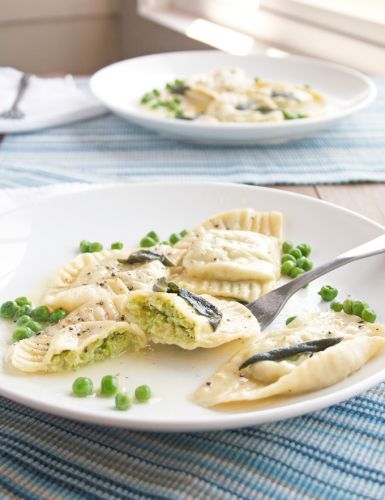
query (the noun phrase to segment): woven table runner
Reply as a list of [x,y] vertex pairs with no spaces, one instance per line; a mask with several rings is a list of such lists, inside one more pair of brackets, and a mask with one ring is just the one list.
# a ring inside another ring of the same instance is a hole
[[346,119],[311,138],[280,145],[245,147],[225,147],[197,145],[174,141],[123,120],[111,114],[96,119],[34,133],[6,136],[0,147],[0,187],[37,186],[60,182],[105,182],[163,180],[216,180],[259,184],[290,183],[294,184],[335,183],[362,181],[385,181],[385,79],[377,79],[378,97],[368,108]]

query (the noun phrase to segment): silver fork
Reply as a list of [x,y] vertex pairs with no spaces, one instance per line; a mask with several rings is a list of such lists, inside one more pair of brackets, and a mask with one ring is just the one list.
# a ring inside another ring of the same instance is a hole
[[357,260],[383,253],[385,252],[385,234],[372,240],[346,252],[338,256],[331,261],[321,265],[283,285],[246,306],[258,320],[262,330],[274,320],[291,296],[310,282],[335,269]]
[[1,113],[0,114],[0,118],[11,119],[21,119],[25,117],[25,115],[18,107],[18,105],[23,96],[28,85],[29,81],[31,75],[27,73],[24,73],[21,78],[19,82],[16,96],[12,105],[9,109]]

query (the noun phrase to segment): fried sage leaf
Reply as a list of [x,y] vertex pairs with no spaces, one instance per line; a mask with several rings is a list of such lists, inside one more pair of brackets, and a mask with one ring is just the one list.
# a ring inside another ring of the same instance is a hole
[[185,82],[176,80],[174,83],[175,84],[169,84],[167,87],[167,89],[170,93],[180,95],[184,95],[186,92],[190,87],[184,84],[184,83]]
[[215,306],[204,298],[176,285],[174,282],[167,282],[165,278],[161,278],[154,284],[153,290],[157,292],[175,293],[186,301],[190,305],[194,308],[197,313],[208,318],[211,326],[215,332],[222,318],[222,312]]
[[278,361],[283,360],[298,354],[318,352],[322,351],[337,344],[343,340],[343,337],[336,337],[334,338],[327,338],[301,343],[293,346],[277,349],[270,351],[259,353],[247,359],[240,365],[239,370],[241,370],[252,364],[263,361]]
[[271,96],[272,97],[280,97],[297,101],[301,100],[292,92],[288,91],[272,91]]
[[150,249],[143,250],[139,250],[129,255],[127,259],[118,259],[119,262],[125,264],[130,264],[143,263],[151,261],[158,260],[166,267],[171,267],[175,264],[169,260],[162,252],[156,250]]
[[245,110],[257,111],[263,114],[269,113],[278,110],[273,108],[265,106],[259,106],[258,104],[254,103],[242,103],[238,105],[234,108],[240,111],[247,111]]

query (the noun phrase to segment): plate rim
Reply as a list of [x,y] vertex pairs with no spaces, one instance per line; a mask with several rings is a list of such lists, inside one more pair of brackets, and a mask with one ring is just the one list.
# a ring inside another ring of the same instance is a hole
[[[29,408],[58,416],[92,424],[105,425],[125,428],[131,430],[158,432],[199,432],[239,428],[282,420],[285,420],[329,407],[358,395],[385,380],[385,367],[366,378],[346,387],[325,395],[292,404],[285,408],[285,413],[282,418],[282,407],[230,413],[218,411],[216,418],[211,419],[201,418],[185,419],[181,421],[169,419],[162,421],[151,418],[143,421],[140,417],[128,418],[123,414],[113,413],[107,417],[87,408],[64,408],[49,402],[39,401],[28,395],[15,393],[0,383],[0,395]],[[141,183],[119,183],[107,185],[91,185],[89,189],[76,192],[50,196],[46,199],[37,201],[29,206],[37,208],[58,198],[63,199],[76,195],[81,196],[92,191],[122,189],[134,189],[140,185],[143,189],[166,186],[180,186],[198,188],[204,186],[215,188],[227,187],[233,189],[262,191],[267,192],[275,191],[281,196],[293,199],[305,199],[309,202],[319,206],[328,206],[360,219],[385,233],[385,226],[352,210],[324,200],[299,193],[276,189],[269,187],[228,182],[196,182],[160,181]],[[10,212],[13,213],[25,210],[24,206]]]
[[[196,55],[204,53],[213,54],[222,54],[234,57],[238,57],[218,50],[189,50],[185,51],[162,52],[124,59],[105,66],[94,73],[89,80],[89,86],[93,95],[97,98],[108,108],[119,114],[123,113],[133,119],[139,119],[147,124],[156,123],[160,125],[176,126],[175,122],[171,119],[155,115],[153,116],[139,110],[122,109],[120,107],[107,103],[97,90],[98,80],[104,72],[132,61],[139,60],[189,54]],[[311,63],[343,72],[355,77],[365,84],[367,88],[367,95],[360,101],[344,110],[306,119],[306,124],[324,124],[338,120],[355,113],[369,105],[376,98],[378,91],[376,84],[370,77],[357,70],[344,65],[315,58],[288,53],[282,58],[298,61],[304,63]],[[288,120],[276,123],[261,122],[255,123],[234,123],[206,124],[177,120],[177,126],[187,129],[193,128],[204,131],[239,130],[269,130],[302,128],[305,124],[300,120]],[[246,56],[237,56],[241,59],[256,57],[271,60],[280,60],[282,57],[276,57],[265,54],[251,54]]]

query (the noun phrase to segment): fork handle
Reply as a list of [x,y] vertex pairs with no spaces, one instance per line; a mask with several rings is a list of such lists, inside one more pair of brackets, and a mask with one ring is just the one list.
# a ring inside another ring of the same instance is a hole
[[338,256],[333,260],[318,266],[280,287],[284,291],[288,294],[287,300],[290,297],[304,286],[321,276],[335,269],[357,260],[383,253],[385,253],[385,234],[350,250]]
[[21,78],[19,82],[17,93],[12,105],[11,108],[12,111],[16,111],[18,106],[18,104],[23,96],[28,85],[29,80],[31,75],[27,73],[24,73]]

